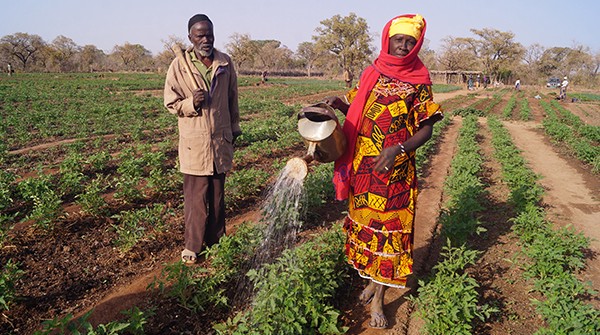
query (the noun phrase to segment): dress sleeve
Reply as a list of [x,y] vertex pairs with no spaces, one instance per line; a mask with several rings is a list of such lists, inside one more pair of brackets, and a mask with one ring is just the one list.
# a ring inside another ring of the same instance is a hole
[[413,104],[412,111],[415,121],[415,125],[418,129],[419,124],[423,121],[433,117],[438,121],[442,119],[443,115],[441,106],[433,101],[432,85],[417,85],[417,92]]
[[358,92],[359,83],[357,83],[357,85],[346,93],[345,97],[346,101],[348,104],[352,103]]

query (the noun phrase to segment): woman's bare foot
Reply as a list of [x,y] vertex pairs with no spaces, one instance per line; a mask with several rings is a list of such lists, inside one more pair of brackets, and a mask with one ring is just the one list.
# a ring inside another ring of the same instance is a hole
[[364,288],[359,297],[360,302],[364,305],[366,305],[370,303],[375,293],[376,285],[373,281],[370,281],[368,285]]
[[375,284],[375,291],[373,296],[373,300],[371,304],[371,319],[368,325],[372,328],[381,329],[385,329],[388,325],[388,321],[383,311],[384,296],[386,287],[380,284]]

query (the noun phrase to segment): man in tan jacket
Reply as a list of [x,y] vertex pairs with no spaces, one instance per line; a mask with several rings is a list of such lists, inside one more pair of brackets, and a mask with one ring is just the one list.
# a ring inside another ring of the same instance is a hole
[[[184,193],[185,247],[182,253],[182,260],[186,263],[194,263],[204,244],[210,246],[217,243],[221,236],[225,234],[225,215],[224,192],[225,174],[232,168],[233,146],[236,137],[240,135],[237,78],[233,62],[230,57],[214,48],[213,24],[205,14],[198,14],[189,19],[188,26],[188,38],[193,45],[183,52],[188,65],[187,69],[182,59],[173,60],[167,72],[164,90],[164,104],[169,112],[178,116],[180,171],[184,174],[183,187]],[[191,68],[191,76],[186,70]]]

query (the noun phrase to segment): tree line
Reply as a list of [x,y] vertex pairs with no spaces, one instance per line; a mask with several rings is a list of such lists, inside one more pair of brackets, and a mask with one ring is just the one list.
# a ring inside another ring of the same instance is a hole
[[[537,43],[526,47],[516,41],[513,33],[490,28],[471,29],[473,37],[446,37],[439,51],[430,50],[428,40],[421,49],[420,57],[430,70],[449,71],[479,71],[493,80],[506,83],[519,78],[523,83],[542,84],[550,77],[568,77],[579,85],[594,87],[599,84],[600,52],[593,53],[590,48],[582,45],[574,45],[570,47],[544,47]],[[235,61],[239,72],[248,74],[266,72],[277,75],[338,76],[347,70],[355,79],[376,55],[376,49],[373,45],[373,36],[365,19],[351,13],[347,16],[336,15],[321,21],[310,41],[300,43],[294,52],[277,40],[254,40],[249,34],[235,33],[230,37],[225,49]],[[62,35],[49,42],[44,41],[39,35],[19,32],[0,38],[0,61],[5,71],[9,62],[14,70],[25,72],[165,71],[174,56],[171,48],[175,43],[182,47],[190,43],[172,35],[163,41],[164,50],[154,55],[142,45],[129,43],[114,46],[108,54],[93,45],[78,46],[72,39]]]

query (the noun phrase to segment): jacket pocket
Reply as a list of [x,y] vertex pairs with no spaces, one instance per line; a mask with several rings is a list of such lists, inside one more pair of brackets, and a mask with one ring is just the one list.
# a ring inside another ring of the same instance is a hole
[[213,162],[210,147],[210,137],[206,135],[200,135],[191,137],[184,136],[180,136],[179,145],[179,154],[181,170],[192,171],[199,173],[208,173],[212,171]]

